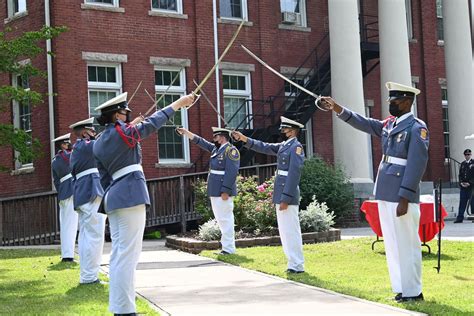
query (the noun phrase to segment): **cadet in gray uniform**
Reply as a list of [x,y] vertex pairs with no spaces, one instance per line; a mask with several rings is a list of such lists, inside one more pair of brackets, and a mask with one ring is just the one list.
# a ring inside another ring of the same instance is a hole
[[78,223],[78,216],[73,207],[73,178],[71,174],[70,161],[71,150],[70,133],[69,133],[56,138],[52,142],[59,150],[53,159],[51,164],[54,183],[56,189],[58,193],[58,197],[60,212],[60,228],[61,250],[62,262],[70,262],[74,261],[74,252]]
[[324,97],[321,105],[336,112],[338,117],[357,129],[382,138],[383,157],[379,167],[375,187],[375,197],[378,201],[379,214],[384,241],[388,266],[393,292],[397,294],[394,299],[400,302],[423,300],[421,277],[421,245],[418,233],[420,216],[419,199],[419,184],[425,171],[428,159],[428,150],[429,140],[428,131],[425,123],[417,118],[410,112],[415,97],[421,90],[408,86],[389,82],[385,85],[389,91],[390,114],[394,115],[382,121],[364,117],[337,104],[332,98]]
[[302,124],[282,116],[281,119],[280,131],[288,139],[281,143],[265,143],[245,136],[239,132],[233,132],[232,135],[236,140],[244,142],[246,147],[252,150],[265,154],[277,156],[278,163],[274,186],[273,199],[276,208],[278,227],[283,249],[288,261],[287,273],[304,273],[304,261],[300,223],[298,214],[299,210],[300,195],[299,184],[301,175],[301,171],[304,161],[304,152],[301,143],[297,140],[297,136],[300,129],[304,127]]
[[101,177],[101,182],[106,191],[104,197],[104,208],[109,218],[112,243],[112,249],[110,263],[109,310],[116,314],[128,314],[135,315],[136,311],[135,300],[135,271],[142,248],[142,239],[145,226],[146,206],[151,204],[141,163],[142,158],[140,141],[155,132],[173,116],[178,109],[191,105],[194,99],[192,95],[182,97],[168,106],[156,112],[142,122],[135,125],[128,124],[130,112],[127,103],[127,93],[123,93],[96,108],[102,114],[98,119],[99,124],[106,126],[104,131],[94,144],[93,151]]
[[70,126],[77,138],[71,156],[71,173],[75,179],[74,192],[74,209],[79,213],[79,238],[78,243],[80,262],[80,284],[90,284],[100,282],[98,277],[102,256],[104,242],[104,238],[106,215],[98,213],[104,192],[100,182],[100,177],[96,162],[93,155],[93,148],[96,133],[93,124],[94,117],[74,123]]
[[237,194],[236,181],[240,164],[240,153],[229,141],[231,131],[223,128],[212,127],[214,143],[211,143],[199,136],[194,134],[183,128],[177,128],[178,133],[186,135],[194,144],[211,153],[210,166],[207,186],[213,212],[221,231],[221,241],[222,249],[220,254],[225,255],[235,253],[234,222],[233,207],[234,209],[233,198]]

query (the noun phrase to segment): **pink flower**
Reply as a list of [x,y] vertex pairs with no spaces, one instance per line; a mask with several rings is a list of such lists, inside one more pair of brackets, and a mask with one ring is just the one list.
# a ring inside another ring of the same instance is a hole
[[257,187],[258,191],[260,192],[264,192],[265,191],[265,187],[262,185],[258,186]]
[[268,196],[271,197],[272,196],[272,192],[268,192]]

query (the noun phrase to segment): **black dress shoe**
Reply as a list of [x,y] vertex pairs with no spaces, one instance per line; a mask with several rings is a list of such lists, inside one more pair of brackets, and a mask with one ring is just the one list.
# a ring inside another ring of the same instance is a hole
[[406,302],[419,301],[423,301],[424,299],[423,295],[421,292],[418,296],[408,297],[404,297],[402,296],[400,300],[396,301],[399,302]]
[[453,222],[456,223],[461,223],[464,221],[461,219],[457,219]]
[[394,298],[395,301],[399,301],[402,297],[402,293],[397,293],[395,297]]
[[214,254],[218,255],[228,255],[232,254],[226,251],[223,250],[219,252]]
[[61,262],[74,262],[74,258],[62,258]]
[[114,316],[137,316],[137,313],[126,313],[124,314],[114,314]]
[[300,271],[292,269],[288,269],[287,268],[286,273],[291,274],[297,274],[304,273],[304,271]]

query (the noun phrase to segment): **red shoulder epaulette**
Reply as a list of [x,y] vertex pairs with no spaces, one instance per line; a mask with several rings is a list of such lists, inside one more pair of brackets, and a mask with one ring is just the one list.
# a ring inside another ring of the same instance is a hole
[[122,139],[129,148],[134,148],[141,140],[139,132],[136,128],[137,127],[127,124],[126,123],[126,128],[131,130],[131,136],[127,136],[122,129],[120,124],[116,122],[115,128],[119,134]]

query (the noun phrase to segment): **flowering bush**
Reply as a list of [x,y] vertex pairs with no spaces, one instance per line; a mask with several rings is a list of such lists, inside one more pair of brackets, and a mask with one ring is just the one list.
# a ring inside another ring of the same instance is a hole
[[217,222],[215,219],[211,219],[199,227],[199,237],[203,240],[205,241],[218,240],[221,238],[221,232]]
[[307,209],[300,211],[299,218],[300,216],[300,223],[302,232],[318,232],[327,231],[334,223],[334,219],[335,217],[334,212],[329,212],[328,207],[325,202],[319,204],[314,195],[313,197],[313,201],[308,205]]

